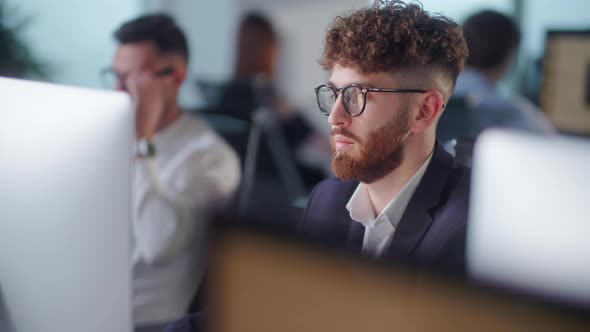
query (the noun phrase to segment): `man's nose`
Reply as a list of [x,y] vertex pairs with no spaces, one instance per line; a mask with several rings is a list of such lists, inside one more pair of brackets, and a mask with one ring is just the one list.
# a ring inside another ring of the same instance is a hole
[[333,105],[328,119],[329,124],[333,126],[339,126],[341,127],[350,125],[351,118],[348,113],[347,113],[342,101],[342,94],[340,94]]

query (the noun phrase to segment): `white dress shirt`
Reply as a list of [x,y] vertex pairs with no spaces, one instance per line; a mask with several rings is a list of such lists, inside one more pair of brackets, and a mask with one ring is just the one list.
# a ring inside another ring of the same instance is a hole
[[406,183],[397,196],[392,199],[381,213],[377,216],[374,206],[370,198],[367,185],[362,183],[359,184],[346,206],[351,218],[355,221],[361,223],[365,228],[362,250],[364,254],[377,257],[381,255],[388,246],[409,202],[421,180],[430,162],[432,153],[410,180]]
[[136,160],[133,192],[133,241],[132,256],[134,279],[134,318],[136,326],[143,326],[175,320],[184,315],[202,278],[204,267],[204,242],[206,218],[208,212],[227,201],[237,188],[240,178],[240,165],[235,152],[205,124],[194,116],[183,114],[179,119],[155,135],[153,142],[156,148],[156,157]]

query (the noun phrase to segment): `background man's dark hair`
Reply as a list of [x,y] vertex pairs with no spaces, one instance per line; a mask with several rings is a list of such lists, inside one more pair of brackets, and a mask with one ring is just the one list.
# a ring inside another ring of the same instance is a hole
[[490,69],[506,61],[509,56],[517,49],[520,41],[520,33],[517,25],[510,17],[495,11],[489,10],[485,10],[476,13],[466,19],[463,25],[464,36],[467,42],[469,51],[469,55],[466,62],[468,66],[483,70]]
[[117,41],[121,44],[125,44],[149,41],[153,42],[161,55],[170,55],[174,54],[181,55],[188,62],[189,55],[188,44],[185,36],[172,17],[168,15],[160,13],[145,15],[127,22],[123,24],[115,31],[114,36]]
[[256,12],[250,12],[242,17],[239,26],[235,74],[235,78],[240,78],[249,77],[261,73],[267,73],[272,71],[273,58],[275,57],[274,48],[278,42],[278,37],[272,23],[267,17],[260,13]]
[[240,31],[255,31],[259,36],[259,38],[263,39],[268,42],[274,42],[277,38],[275,31],[272,24],[269,19],[262,14],[257,12],[252,12],[245,15],[242,19],[240,25]]

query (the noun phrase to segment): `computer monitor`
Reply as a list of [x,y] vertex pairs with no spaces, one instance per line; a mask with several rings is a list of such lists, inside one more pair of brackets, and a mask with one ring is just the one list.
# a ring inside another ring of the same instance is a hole
[[590,30],[551,30],[547,32],[545,52],[543,63],[543,76],[540,101],[541,108],[554,125],[559,129],[566,132],[582,135],[590,136]]
[[491,130],[481,135],[476,144],[473,165],[467,247],[468,269],[472,277],[485,282],[574,304],[590,306],[590,196],[590,140],[558,136],[542,136],[498,130]]
[[86,89],[0,78],[0,280],[5,308],[5,314],[18,332],[95,332],[114,331],[129,332],[132,328],[131,305],[131,190],[130,186],[134,119],[129,97],[121,93]]

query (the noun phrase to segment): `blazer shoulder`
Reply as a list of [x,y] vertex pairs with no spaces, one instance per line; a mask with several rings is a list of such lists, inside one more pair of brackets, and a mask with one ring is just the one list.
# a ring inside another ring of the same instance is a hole
[[446,194],[445,196],[450,197],[454,196],[468,201],[470,191],[471,179],[471,170],[472,169],[460,164],[455,164],[449,176],[445,190]]
[[322,181],[316,185],[311,194],[308,201],[307,209],[314,209],[318,207],[328,207],[326,208],[340,207],[344,208],[360,182],[354,181],[343,181],[337,178],[329,178]]
[[351,196],[358,185],[357,181],[345,181],[335,178],[329,178],[318,183],[312,191],[309,197],[303,218],[300,223],[298,229],[298,233],[305,233],[311,229],[323,225],[330,224],[332,220],[344,220],[347,215],[346,205]]

